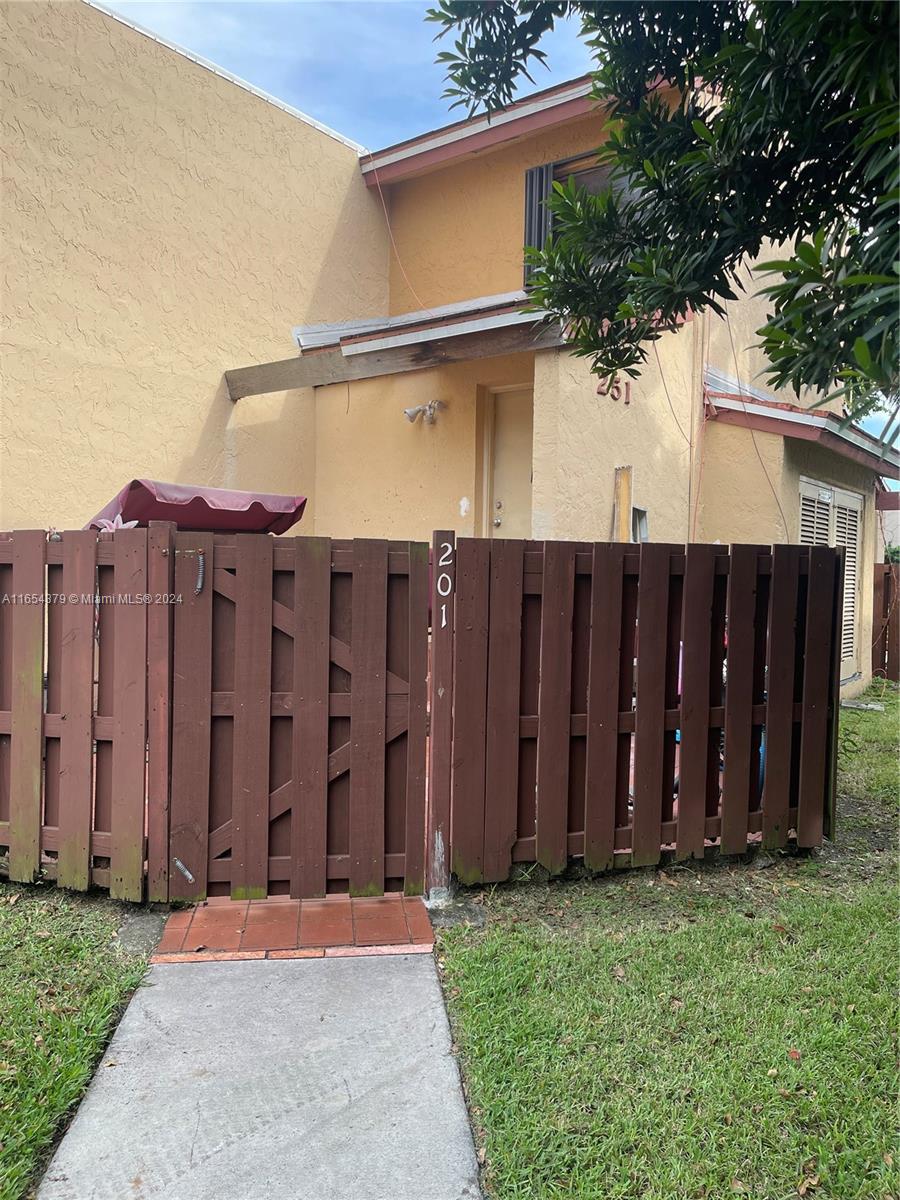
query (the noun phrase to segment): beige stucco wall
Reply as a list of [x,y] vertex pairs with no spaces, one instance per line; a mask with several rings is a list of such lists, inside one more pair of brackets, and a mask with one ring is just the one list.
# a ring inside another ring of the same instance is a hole
[[[485,389],[532,384],[535,355],[523,353],[317,389],[316,533],[334,537],[369,536],[429,540],[434,529],[451,528],[463,535],[473,535],[477,530],[480,484],[479,402]],[[419,419],[412,425],[404,416],[403,409],[436,399],[445,402],[432,426]]]
[[395,184],[389,190],[388,202],[396,252],[391,257],[391,313],[400,313],[477,297],[515,291],[523,286],[525,173],[528,168],[590,151],[602,143],[603,117],[595,115],[465,158],[430,173]]
[[[296,350],[289,335],[293,324],[381,313],[387,306],[387,237],[382,211],[360,177],[355,149],[86,4],[4,2],[0,70],[2,134],[2,375],[0,379],[0,527],[81,525],[132,476],[274,491],[315,493],[315,410],[312,390],[254,398],[233,406],[222,390],[223,369],[289,356]],[[312,531],[312,510],[300,528]]]
[[689,537],[688,513],[691,460],[690,437],[700,401],[695,352],[696,331],[693,322],[657,341],[658,361],[653,349],[639,379],[631,383],[631,402],[597,394],[597,377],[591,373],[589,363],[560,349],[536,354],[535,379],[534,487],[533,529],[535,537],[607,540],[612,534],[615,467],[629,465],[633,468],[633,505],[647,509],[651,540],[683,542]]

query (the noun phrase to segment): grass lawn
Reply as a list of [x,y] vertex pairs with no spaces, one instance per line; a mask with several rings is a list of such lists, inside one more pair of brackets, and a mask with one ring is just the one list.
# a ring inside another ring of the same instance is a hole
[[119,904],[94,896],[79,897],[47,887],[21,887],[0,883],[0,1200],[17,1200],[29,1193],[71,1111],[80,1099],[127,998],[140,980],[146,964],[144,958],[124,954],[116,945],[114,936],[126,910]]
[[486,927],[460,926],[440,932],[439,959],[489,1196],[496,1200],[578,1197],[587,1200],[686,1200],[743,1196],[767,1200],[804,1196],[816,1200],[880,1200],[899,1197],[895,1139],[897,946],[898,695],[878,685],[867,698],[883,700],[885,713],[843,711],[838,839],[812,858],[761,855],[754,862],[670,866],[658,871],[500,887],[482,894]]

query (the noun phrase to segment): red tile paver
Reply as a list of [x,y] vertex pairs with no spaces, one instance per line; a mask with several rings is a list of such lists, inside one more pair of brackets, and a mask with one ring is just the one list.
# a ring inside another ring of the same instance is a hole
[[209,907],[202,907],[196,910],[182,947],[183,951],[194,951],[202,947],[212,950],[223,951],[237,951],[240,947],[241,937],[244,929],[248,904],[244,902],[238,902],[232,905]]
[[157,949],[158,953],[169,953],[181,951],[187,931],[193,918],[193,910],[179,910],[171,914],[166,923],[163,934]]
[[430,952],[435,938],[422,899],[393,894],[384,897],[352,899],[345,895],[302,901],[280,896],[252,902],[232,902],[226,897],[216,897],[189,910],[179,910],[170,915],[152,962],[238,961],[265,958],[302,958],[327,956]]
[[301,906],[300,929],[300,946],[327,946],[353,943],[353,925],[349,898],[341,901],[304,901]]
[[240,943],[241,949],[282,950],[296,948],[299,943],[300,902],[297,900],[284,902],[272,900],[250,904],[243,935]]
[[420,897],[404,898],[403,904],[405,916],[412,943],[432,945],[434,941],[434,934],[428,913],[421,898]]

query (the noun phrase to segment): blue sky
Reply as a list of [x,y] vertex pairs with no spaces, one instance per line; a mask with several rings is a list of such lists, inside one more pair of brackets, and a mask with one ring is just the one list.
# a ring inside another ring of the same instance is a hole
[[[412,0],[244,0],[105,0],[106,5],[131,21],[211,61],[373,150],[458,119],[463,110],[451,110],[442,98],[444,69],[435,64],[434,26],[423,18],[429,5]],[[535,87],[526,87],[523,92],[549,86],[588,71],[591,62],[574,23],[562,22],[547,43],[549,70],[537,69]]]

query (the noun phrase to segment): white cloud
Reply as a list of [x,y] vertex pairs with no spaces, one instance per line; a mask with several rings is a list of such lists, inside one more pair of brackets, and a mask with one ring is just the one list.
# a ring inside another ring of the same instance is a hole
[[[105,0],[122,16],[218,65],[362,143],[377,148],[436,127],[460,116],[442,100],[443,68],[435,64],[434,26],[423,19],[428,5],[417,0],[247,0]],[[551,70],[536,69],[535,84],[541,88],[588,70],[591,61],[574,25],[564,22],[547,42]]]

